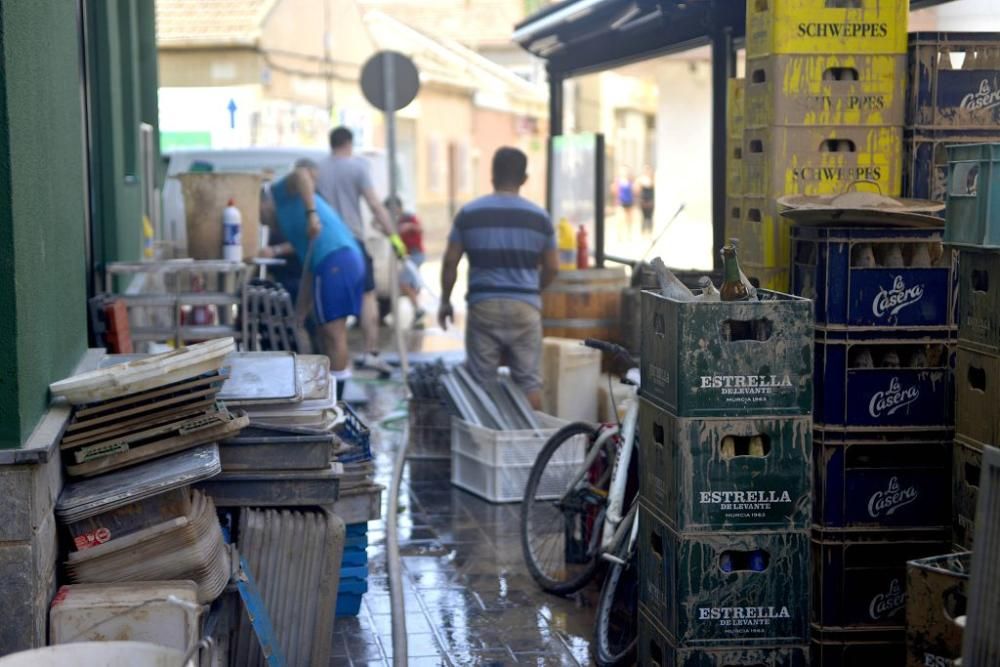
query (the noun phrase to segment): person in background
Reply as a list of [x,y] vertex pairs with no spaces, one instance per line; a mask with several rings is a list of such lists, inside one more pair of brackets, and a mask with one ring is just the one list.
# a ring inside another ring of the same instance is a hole
[[402,242],[396,234],[388,213],[375,194],[367,162],[353,155],[353,134],[347,127],[337,127],[330,132],[329,139],[331,153],[319,163],[316,190],[338,214],[353,235],[363,255],[365,266],[364,295],[360,319],[366,353],[360,365],[376,370],[386,378],[391,372],[390,366],[379,356],[378,338],[379,316],[372,259],[365,247],[366,227],[361,212],[360,200],[364,199],[374,216],[376,227],[391,240],[397,253],[405,254]]
[[550,284],[558,273],[558,259],[553,224],[544,210],[520,196],[519,191],[527,179],[527,156],[517,148],[503,147],[495,152],[492,162],[493,193],[479,198],[464,206],[455,218],[443,262],[441,303],[437,319],[445,331],[454,314],[450,299],[457,277],[457,267],[463,255],[467,255],[469,263],[466,334],[466,366],[481,383],[495,381],[502,358],[507,361],[513,379],[537,410],[541,405],[541,378],[539,366],[542,344],[540,291]]
[[617,179],[612,186],[612,193],[620,207],[624,223],[624,229],[619,230],[623,239],[631,240],[632,236],[633,210],[634,204],[634,185],[631,173],[627,168],[622,168]]
[[262,204],[264,216],[273,216],[287,241],[263,248],[259,254],[263,257],[294,255],[312,271],[314,316],[320,328],[325,350],[331,361],[331,373],[337,381],[337,399],[342,398],[344,384],[351,374],[348,364],[347,317],[360,315],[365,283],[365,265],[361,250],[353,235],[337,214],[314,190],[315,164],[302,159],[291,173],[270,186],[269,195]]
[[640,210],[642,214],[642,232],[647,235],[651,233],[653,229],[653,217],[655,201],[655,184],[653,172],[651,167],[646,166],[641,177],[636,182],[636,193],[638,197]]
[[413,328],[422,328],[425,311],[420,307],[419,298],[421,283],[418,271],[425,258],[424,254],[422,229],[419,219],[413,214],[404,210],[401,199],[397,196],[390,196],[384,201],[385,206],[391,217],[396,223],[401,238],[405,246],[410,263],[405,266],[400,276],[400,288],[404,295],[411,301],[414,311]]

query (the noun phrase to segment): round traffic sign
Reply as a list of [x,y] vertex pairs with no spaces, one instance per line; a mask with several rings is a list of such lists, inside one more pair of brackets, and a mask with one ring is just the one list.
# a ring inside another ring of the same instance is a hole
[[[414,62],[408,57],[396,51],[380,51],[370,58],[363,66],[361,80],[362,91],[366,99],[374,106],[383,111],[397,111],[407,106],[416,96],[419,89],[419,74]],[[391,96],[393,101],[391,110],[387,98]],[[391,88],[386,86],[387,80]]]

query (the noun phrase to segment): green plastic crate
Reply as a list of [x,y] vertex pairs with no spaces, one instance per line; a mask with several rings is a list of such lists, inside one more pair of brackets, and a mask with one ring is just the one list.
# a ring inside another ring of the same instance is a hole
[[[754,530],[808,528],[810,520],[812,422],[809,416],[732,419],[697,419],[679,418],[641,398],[640,409],[640,492],[643,502],[677,531]],[[748,447],[750,436],[760,436],[764,451],[764,456],[751,454]]]
[[812,380],[814,323],[812,304],[809,300],[768,290],[758,290],[762,300],[757,302],[721,302],[677,301],[651,291],[642,293],[642,320],[644,329],[641,348],[642,396],[681,417],[725,417],[810,414],[812,409]]
[[949,171],[946,198],[946,218],[944,240],[952,245],[1000,248],[1000,164],[1000,143],[987,144],[969,144],[948,146]]

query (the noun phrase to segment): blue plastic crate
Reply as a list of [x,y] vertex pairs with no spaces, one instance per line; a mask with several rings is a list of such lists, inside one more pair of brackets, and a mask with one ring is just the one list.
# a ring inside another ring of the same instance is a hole
[[339,581],[338,596],[346,594],[362,594],[368,591],[368,582],[367,578],[355,578],[343,578]]
[[349,551],[345,549],[342,558],[341,568],[363,566],[367,566],[368,561],[367,550],[362,550],[358,551],[354,550]]
[[352,579],[367,579],[368,575],[368,569],[367,564],[360,566],[352,566],[344,567],[342,563],[340,575],[340,581]]
[[[794,226],[793,231],[793,262],[792,289],[794,293],[814,300],[816,327],[915,331],[946,332],[955,327],[954,279],[952,253],[944,248],[940,229],[837,228]],[[879,265],[894,253],[897,248],[904,266],[894,268]],[[862,257],[875,258],[874,267],[852,266],[862,261]],[[865,245],[871,248],[871,256],[867,255]]]
[[335,433],[342,441],[351,446],[351,450],[337,455],[337,460],[343,463],[349,463],[370,460],[371,456],[370,440],[371,434],[368,427],[346,402],[341,402],[337,405],[343,412],[346,419],[336,427]]
[[951,521],[950,505],[951,485],[951,440],[921,441],[922,434],[875,441],[844,441],[837,437],[826,440],[820,431],[814,435],[814,488],[813,519],[816,524],[828,528],[933,528],[946,530]]
[[904,156],[903,183],[903,197],[931,200],[944,202],[946,198],[948,174],[948,160],[947,145],[974,144],[1000,142],[1000,127],[989,130],[908,130],[904,132],[903,152]]
[[347,538],[349,539],[353,537],[365,536],[366,538],[368,531],[368,522],[358,522],[360,523],[347,524],[345,528]]
[[[929,429],[948,429],[954,427],[953,392],[954,345],[950,339],[891,339],[857,340],[832,332],[817,330],[814,371],[814,423],[819,426],[895,431],[917,431]],[[898,359],[899,367],[893,367],[893,354]],[[872,366],[866,365],[870,355]]]
[[906,125],[910,127],[957,130],[961,129],[994,128],[1000,124],[1000,69],[992,58],[992,52],[1000,47],[1000,34],[984,32],[918,32],[909,34],[909,67],[907,93]]
[[952,145],[948,147],[949,163],[949,172],[946,209],[945,241],[954,245],[996,248],[1000,248],[1000,164],[1000,143],[984,144]]
[[342,617],[357,616],[360,612],[363,594],[339,594],[336,601],[335,616]]

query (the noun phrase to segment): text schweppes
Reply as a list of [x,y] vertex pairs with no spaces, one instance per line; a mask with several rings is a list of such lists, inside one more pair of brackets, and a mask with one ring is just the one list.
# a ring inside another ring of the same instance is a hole
[[797,30],[799,37],[816,38],[870,38],[875,39],[888,37],[888,24],[884,22],[859,22],[853,23],[831,22],[804,22],[797,25]]

